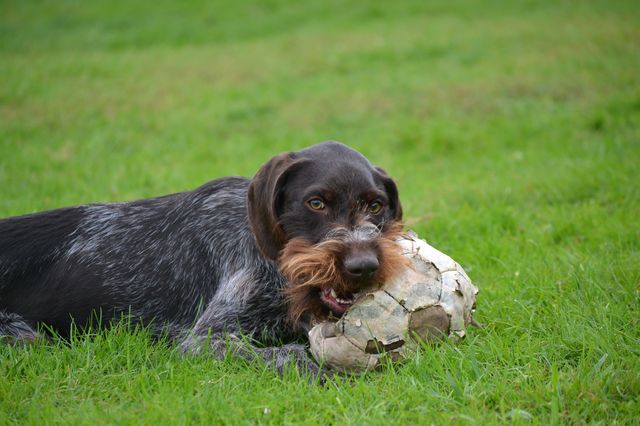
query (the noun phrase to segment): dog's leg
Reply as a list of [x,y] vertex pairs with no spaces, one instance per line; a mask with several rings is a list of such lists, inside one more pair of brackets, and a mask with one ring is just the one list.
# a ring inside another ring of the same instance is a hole
[[273,368],[282,374],[293,368],[304,374],[308,374],[313,379],[317,378],[322,381],[326,374],[308,353],[305,344],[291,343],[279,346],[259,348],[245,340],[240,338],[233,334],[221,333],[213,333],[209,335],[191,335],[182,341],[180,347],[183,352],[193,355],[210,353],[219,358],[223,359],[228,354],[250,361],[258,360]]
[[45,337],[32,328],[23,318],[16,314],[0,311],[0,343],[15,345],[16,344],[25,344],[34,342],[37,340],[44,339]]

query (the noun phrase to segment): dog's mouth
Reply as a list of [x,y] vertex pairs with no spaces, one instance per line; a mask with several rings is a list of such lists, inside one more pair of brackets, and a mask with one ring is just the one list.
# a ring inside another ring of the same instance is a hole
[[341,294],[339,295],[332,287],[325,287],[320,292],[320,299],[326,307],[330,309],[333,314],[339,317],[343,315],[349,307],[353,305],[357,298],[357,294],[349,293]]
[[[349,246],[350,240],[330,239],[314,244],[302,238],[293,238],[286,243],[279,256],[278,265],[287,282],[284,290],[289,306],[290,320],[295,323],[307,314],[318,320],[337,319],[343,316],[357,301],[361,297],[372,289],[376,289],[400,271],[407,261],[402,254],[402,250],[396,241],[401,234],[401,224],[395,222],[368,244],[361,241],[362,235],[355,233],[359,243],[356,248]],[[367,252],[374,252],[377,265],[369,265],[367,271],[358,269],[352,265],[345,265],[345,257],[356,249]]]

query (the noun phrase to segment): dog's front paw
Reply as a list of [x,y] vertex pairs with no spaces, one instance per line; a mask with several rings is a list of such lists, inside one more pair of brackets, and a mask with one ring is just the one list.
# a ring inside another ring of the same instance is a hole
[[311,382],[316,382],[323,383],[330,378],[330,374],[325,369],[320,367],[310,355],[305,345],[293,343],[278,347],[268,348],[272,353],[266,357],[269,364],[273,366],[279,373],[283,374],[291,369],[295,369],[301,374],[307,375]]

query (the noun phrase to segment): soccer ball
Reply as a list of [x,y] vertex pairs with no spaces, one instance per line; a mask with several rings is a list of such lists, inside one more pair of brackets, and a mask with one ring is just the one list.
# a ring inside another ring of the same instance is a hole
[[478,291],[462,268],[448,256],[432,247],[411,232],[399,240],[404,255],[410,259],[410,266],[390,282],[385,283],[380,289],[362,294],[337,322],[325,322],[315,325],[309,332],[311,352],[316,360],[333,369],[346,372],[354,372],[373,369],[379,366],[384,358],[400,362],[413,354],[421,342],[431,342],[447,338],[457,342],[465,337],[465,326],[471,323]]

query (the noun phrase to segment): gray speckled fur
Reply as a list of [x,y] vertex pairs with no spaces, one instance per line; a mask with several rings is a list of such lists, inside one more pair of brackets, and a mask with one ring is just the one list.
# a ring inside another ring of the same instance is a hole
[[377,226],[370,222],[366,221],[366,217],[365,220],[361,221],[358,225],[351,228],[352,229],[341,226],[337,226],[328,232],[325,237],[325,240],[336,240],[348,243],[365,243],[373,241],[380,237],[381,231]]
[[[20,253],[12,250],[11,235],[0,239],[0,334],[15,339],[33,340],[36,334],[33,328],[40,323],[56,327],[64,335],[66,324],[55,315],[56,310],[74,311],[76,306],[101,307],[104,321],[128,314],[160,331],[167,330],[172,337],[179,340],[185,352],[200,351],[200,342],[213,336],[213,348],[230,342],[224,335],[242,333],[265,344],[296,339],[296,333],[287,321],[286,303],[280,291],[286,282],[274,263],[260,255],[249,226],[246,210],[246,194],[249,181],[243,178],[224,178],[206,184],[194,191],[127,203],[99,204],[75,207],[59,213],[77,217],[77,226],[62,235],[47,227],[47,212],[23,217],[35,220],[49,236],[59,238],[55,248],[48,253],[39,274],[20,266]],[[234,341],[234,353],[261,353],[267,361],[283,365],[291,354],[300,355],[300,345],[294,344],[277,348],[239,349],[240,341]],[[46,295],[43,300],[24,300],[16,289],[29,285],[33,293]],[[0,231],[19,228],[20,217],[0,220]],[[53,314],[40,309],[41,304],[52,302]],[[92,313],[83,311],[75,321],[81,321]]]

